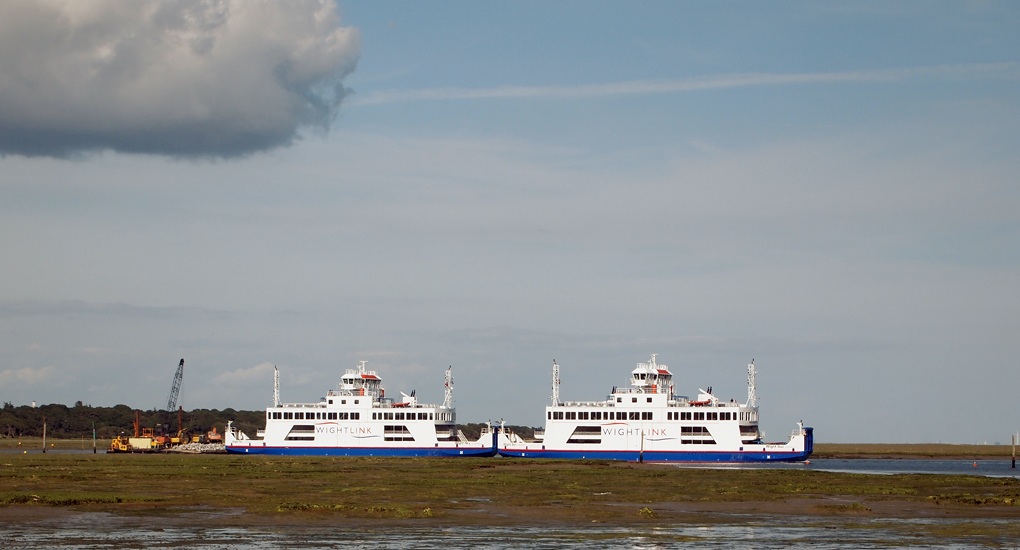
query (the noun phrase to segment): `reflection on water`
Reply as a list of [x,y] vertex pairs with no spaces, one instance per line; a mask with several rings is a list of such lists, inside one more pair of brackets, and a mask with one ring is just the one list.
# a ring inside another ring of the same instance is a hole
[[529,549],[560,548],[596,549],[691,548],[810,548],[814,549],[877,548],[923,546],[929,548],[961,549],[981,545],[1015,545],[1013,540],[1000,540],[995,536],[939,538],[928,534],[937,525],[941,530],[959,523],[968,532],[1003,532],[1012,520],[870,520],[866,519],[819,523],[810,518],[771,518],[765,522],[748,517],[738,524],[618,527],[593,526],[567,527],[388,527],[356,529],[290,526],[264,529],[238,528],[181,528],[154,529],[136,525],[137,520],[102,514],[87,513],[63,518],[16,525],[0,525],[0,547],[7,549],[57,548],[62,549],[113,548],[152,549],[174,547],[230,549],[265,548],[360,548],[368,546],[379,549],[441,548],[448,549],[493,549],[511,547]]

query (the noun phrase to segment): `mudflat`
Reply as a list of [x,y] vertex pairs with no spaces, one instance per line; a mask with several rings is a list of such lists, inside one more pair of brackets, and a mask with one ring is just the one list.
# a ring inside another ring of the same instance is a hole
[[504,459],[261,457],[230,455],[131,454],[127,455],[52,453],[30,454],[0,452],[0,522],[75,513],[95,512],[222,525],[281,525],[344,518],[347,523],[538,524],[550,522],[622,524],[712,520],[740,515],[807,515],[818,519],[855,517],[884,518],[1020,518],[1020,479],[959,475],[869,475],[789,469],[692,469],[660,464],[642,464],[607,461],[565,461]]

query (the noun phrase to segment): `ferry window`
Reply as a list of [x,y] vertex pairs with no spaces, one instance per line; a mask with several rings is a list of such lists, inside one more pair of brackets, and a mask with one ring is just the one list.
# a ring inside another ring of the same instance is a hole
[[620,398],[618,397],[616,401],[619,403],[622,402],[622,398]]
[[550,410],[547,414],[547,419],[552,419],[552,413]]
[[372,413],[372,419],[375,420],[377,419],[377,414],[379,413]]
[[344,398],[342,401],[341,399],[341,404],[346,404],[346,400]]
[[356,398],[354,401],[354,404],[358,404],[359,402],[358,398],[357,400]]
[[384,413],[385,415],[385,419],[388,420],[393,420],[394,418],[394,413],[390,412],[386,413]]
[[629,420],[638,420],[638,412],[632,412],[629,412]]
[[404,420],[404,413],[398,413],[400,412],[396,413],[395,414],[395,419],[398,420]]
[[429,413],[429,420],[433,420],[433,413]]
[[291,412],[284,412],[283,415],[283,419],[292,419],[293,417],[293,413]]
[[351,419],[355,420],[359,420],[360,418],[360,412],[353,412],[355,413],[351,413]]
[[642,412],[642,420],[652,420],[653,418],[653,413],[651,412]]
[[592,419],[599,420],[603,419],[602,418],[601,415],[601,411],[596,411],[592,413]]
[[673,420],[673,413],[671,412],[667,412],[667,420]]
[[580,419],[584,420],[588,420],[589,418],[589,412],[585,411],[582,411],[580,414]]
[[635,397],[633,398],[632,399],[632,403],[636,403],[637,402],[637,398]]
[[328,404],[333,404],[333,400],[331,398],[329,401],[328,399]]
[[302,412],[299,412],[295,413],[295,419],[304,419],[304,413]]
[[617,412],[617,420],[626,420],[627,418],[627,413],[625,412]]
[[272,417],[272,413],[267,411],[267,419],[271,419]]
[[646,398],[646,402],[649,403],[653,402],[652,401],[652,398],[648,397],[650,398]]

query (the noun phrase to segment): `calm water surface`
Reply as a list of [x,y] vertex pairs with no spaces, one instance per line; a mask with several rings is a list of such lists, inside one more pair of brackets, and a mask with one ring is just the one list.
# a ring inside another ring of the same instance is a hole
[[808,463],[779,463],[736,465],[731,464],[723,465],[676,465],[685,468],[740,469],[793,469],[868,474],[890,475],[895,474],[936,474],[977,475],[999,477],[1013,477],[1020,478],[1020,469],[1013,469],[1010,458],[991,460],[923,460],[901,459],[810,459]]
[[928,534],[936,525],[943,530],[953,524],[986,525],[990,532],[1001,531],[1005,520],[847,520],[822,524],[807,518],[773,518],[764,523],[758,518],[744,517],[740,523],[643,527],[469,527],[356,529],[312,527],[287,527],[276,529],[221,528],[210,529],[172,528],[156,530],[131,524],[139,521],[103,514],[80,514],[75,516],[18,525],[0,527],[0,547],[11,550],[45,548],[74,549],[123,548],[141,549],[178,548],[224,549],[269,548],[336,548],[410,549],[415,548],[474,549],[521,548],[526,549],[564,548],[568,549],[739,548],[756,549],[789,548],[837,549],[852,548],[893,548],[914,547],[958,549],[980,546],[1017,547],[1015,540],[999,540],[994,536],[945,538]]

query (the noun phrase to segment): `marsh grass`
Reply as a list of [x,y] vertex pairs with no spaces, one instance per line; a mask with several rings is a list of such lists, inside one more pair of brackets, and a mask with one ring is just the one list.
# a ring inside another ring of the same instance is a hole
[[1012,449],[1010,445],[967,445],[945,444],[861,444],[839,443],[815,443],[812,458],[870,458],[893,457],[952,458],[1005,458],[1011,455]]
[[590,520],[612,517],[605,507],[633,504],[635,510],[658,503],[681,502],[757,502],[839,496],[944,505],[1014,507],[1020,496],[1020,480],[956,475],[868,475],[784,469],[713,470],[604,461],[556,461],[499,459],[264,457],[225,455],[196,455],[16,454],[0,455],[0,505],[88,506],[115,509],[152,503],[161,507],[195,506],[239,507],[254,513],[281,514],[330,514],[353,517],[408,518],[435,517],[457,509],[474,509],[480,501],[492,506],[539,507],[552,513],[571,513]]

